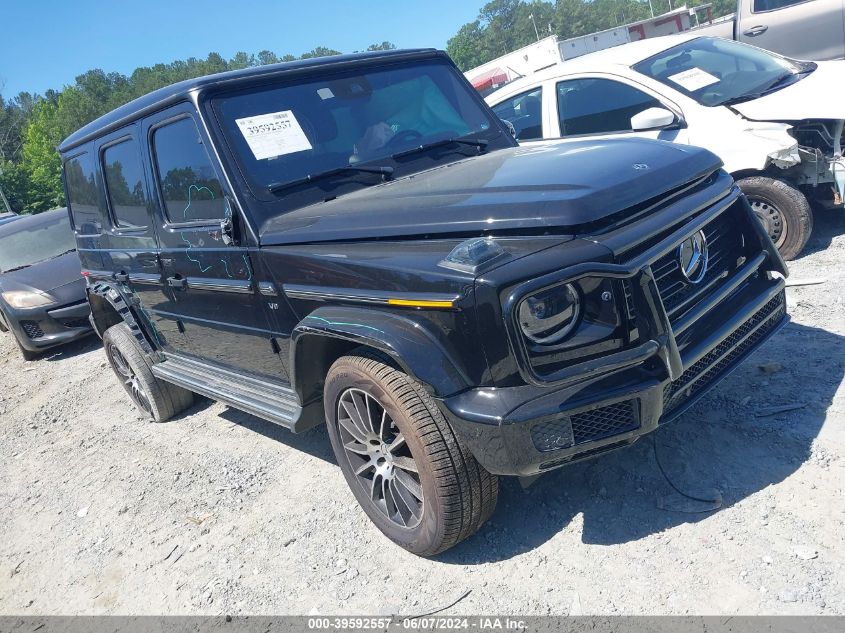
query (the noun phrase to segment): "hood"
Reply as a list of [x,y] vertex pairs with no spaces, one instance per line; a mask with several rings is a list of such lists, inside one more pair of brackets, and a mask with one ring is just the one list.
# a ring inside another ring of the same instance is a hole
[[702,149],[646,139],[595,139],[580,141],[557,141],[504,149],[443,166],[273,217],[260,228],[261,245],[277,245],[310,242],[422,236],[469,236],[490,232],[577,233],[578,227],[597,222],[715,171],[722,164],[714,154]]
[[814,71],[799,81],[761,98],[730,106],[749,119],[763,121],[796,121],[810,119],[845,119],[845,60],[817,62],[818,66]]
[[37,290],[51,295],[59,305],[86,300],[85,281],[81,274],[81,267],[79,257],[75,251],[50,260],[16,271],[0,274],[0,289],[5,291],[12,290]]

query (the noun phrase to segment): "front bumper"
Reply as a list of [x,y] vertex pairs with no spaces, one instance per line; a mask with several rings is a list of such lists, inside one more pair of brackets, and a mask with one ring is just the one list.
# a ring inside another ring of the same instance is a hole
[[557,390],[530,385],[502,389],[488,388],[475,389],[441,401],[443,409],[455,430],[481,464],[493,474],[530,476],[631,444],[643,435],[676,418],[738,366],[750,354],[788,322],[783,279],[759,279],[749,284],[729,300],[730,310],[718,310],[716,315],[708,316],[704,334],[687,346],[681,356],[683,371],[672,380],[664,360],[670,351],[665,344],[653,346],[650,354],[626,367]]
[[68,305],[26,309],[9,309],[6,315],[7,326],[13,331],[22,348],[35,353],[76,340],[88,335],[92,330],[89,319],[90,309],[89,303],[85,300]]
[[[542,378],[533,373],[525,357],[519,367],[525,383],[509,388],[480,387],[440,400],[441,408],[464,443],[485,468],[494,474],[531,476],[635,442],[638,438],[677,417],[740,364],[751,353],[788,322],[785,295],[785,264],[744,198],[734,191],[732,196],[698,214],[642,252],[623,253],[621,263],[580,265],[583,274],[606,276],[624,285],[627,320],[638,334],[628,347],[578,364],[568,365]],[[665,274],[667,258],[676,263],[677,244],[700,230],[719,244],[710,250],[718,262],[697,286],[689,282],[677,285],[677,273]],[[561,278],[571,274],[564,269]]]

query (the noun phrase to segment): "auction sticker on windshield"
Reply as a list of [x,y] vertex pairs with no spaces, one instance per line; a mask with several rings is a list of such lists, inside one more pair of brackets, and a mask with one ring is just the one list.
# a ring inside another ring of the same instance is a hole
[[312,149],[312,147],[301,126],[292,112],[289,110],[236,119],[236,123],[257,160],[261,160]]
[[668,79],[690,92],[693,92],[705,87],[718,83],[720,80],[719,78],[698,68],[693,68],[668,77]]

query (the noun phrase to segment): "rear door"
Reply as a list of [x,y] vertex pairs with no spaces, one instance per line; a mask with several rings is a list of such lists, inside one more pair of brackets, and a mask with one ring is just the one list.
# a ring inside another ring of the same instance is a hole
[[492,109],[499,118],[512,124],[518,141],[522,142],[541,139],[546,136],[543,123],[543,86],[538,86],[509,97],[493,105]]
[[740,3],[741,11],[737,28],[737,38],[741,41],[793,58],[803,60],[820,60],[839,59],[845,56],[845,0],[748,0]]
[[154,205],[148,173],[144,167],[139,123],[134,124],[109,135],[97,143],[99,177],[102,181],[107,219],[102,235],[101,251],[107,270],[111,271],[115,281],[127,289],[140,302],[136,306],[142,326],[163,350],[184,345],[184,336],[171,321],[160,315],[168,309],[169,295],[165,286],[158,255],[159,244],[156,233]]
[[183,104],[149,118],[144,124],[156,194],[161,247],[160,258],[164,280],[170,296],[167,310],[161,314],[186,336],[176,351],[225,368],[246,372],[273,381],[287,381],[271,329],[269,316],[259,286],[246,238],[229,243],[220,223],[229,218],[236,228],[243,225],[230,197],[225,189],[218,165],[208,150],[209,142],[198,123],[192,104]]

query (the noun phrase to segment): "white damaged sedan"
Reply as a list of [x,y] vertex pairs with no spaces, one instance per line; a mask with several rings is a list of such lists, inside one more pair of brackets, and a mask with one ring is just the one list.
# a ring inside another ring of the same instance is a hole
[[634,135],[700,146],[717,153],[744,192],[784,257],[791,260],[802,250],[812,232],[811,200],[824,207],[842,207],[845,196],[845,161],[843,157],[845,113],[845,61],[807,62],[791,60],[745,44],[689,34],[644,40],[601,51],[555,65],[509,84],[485,98],[499,117],[513,124],[519,142],[566,137]]

